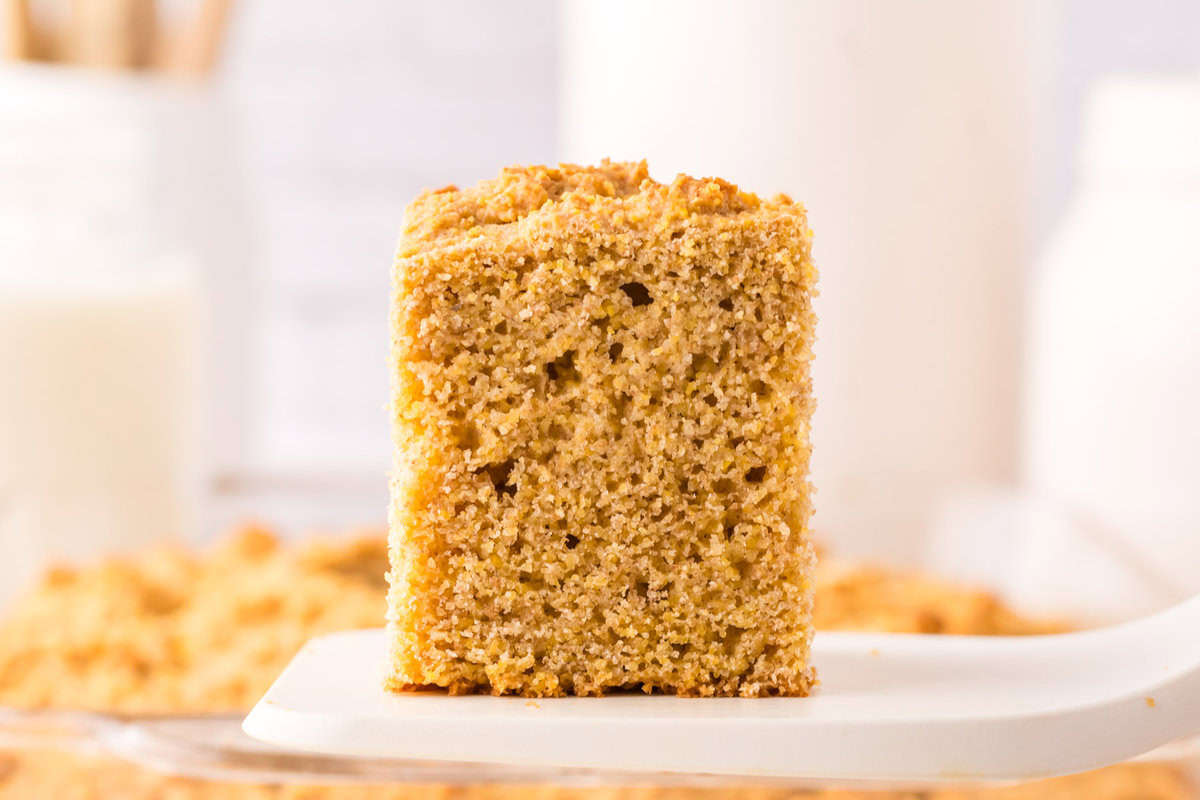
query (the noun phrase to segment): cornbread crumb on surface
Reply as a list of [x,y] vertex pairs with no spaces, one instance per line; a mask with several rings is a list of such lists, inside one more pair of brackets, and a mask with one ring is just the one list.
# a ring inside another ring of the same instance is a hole
[[893,569],[824,557],[817,572],[814,624],[818,630],[969,635],[1024,635],[1058,633],[1069,630],[1070,626],[1060,620],[1032,618],[1017,614],[990,592],[935,580],[921,574],[898,572]]
[[27,707],[67,707],[132,712],[241,711],[257,701],[300,647],[311,637],[342,630],[380,626],[384,611],[386,544],[378,534],[321,540],[284,548],[265,528],[245,527],[204,556],[176,547],[163,547],[131,560],[120,559],[85,568],[59,567],[49,570],[35,589],[12,608],[0,626],[0,705]]
[[[248,529],[206,554],[167,550],[93,567],[63,568],[50,573],[0,620],[0,705],[172,712],[245,710],[256,701],[306,638],[335,629],[379,625],[383,616],[385,544],[382,534],[283,546],[262,529]],[[754,786],[703,789],[518,787],[500,786],[271,786],[234,784],[165,776],[96,754],[14,748],[0,749],[0,800],[35,798],[121,798],[125,800],[727,800],[791,800],[798,797],[855,800],[1183,800],[1198,796],[1180,769],[1149,763],[1121,765],[1086,774],[1010,787],[919,792],[807,790]],[[943,633],[1035,633],[1053,627],[1014,615],[986,593],[876,568],[824,565],[818,568],[816,603],[818,626],[876,630],[913,630],[933,619]],[[160,603],[168,585],[171,603]]]
[[435,685],[457,692],[479,691],[544,696],[636,689],[694,695],[802,695],[808,692],[813,557],[807,529],[811,508],[808,477],[815,272],[805,208],[783,196],[764,201],[721,180],[680,177],[668,185],[649,179],[645,163],[517,168],[469,189],[425,193],[409,207],[395,265],[392,332],[396,468],[392,483],[390,624],[394,646],[389,688]]

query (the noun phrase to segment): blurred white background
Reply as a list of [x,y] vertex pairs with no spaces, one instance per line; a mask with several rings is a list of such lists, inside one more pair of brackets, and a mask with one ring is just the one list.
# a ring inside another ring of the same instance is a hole
[[[523,0],[501,4],[472,0],[431,3],[358,2],[333,4],[308,0],[256,0],[239,10],[227,62],[219,78],[237,104],[245,137],[244,153],[256,231],[251,271],[262,303],[257,311],[250,428],[243,461],[225,469],[295,470],[334,465],[361,475],[376,475],[388,462],[386,419],[380,408],[387,381],[382,353],[388,259],[404,204],[421,188],[490,178],[506,163],[557,161],[559,4],[551,0]],[[1061,216],[1072,189],[1083,99],[1089,84],[1107,73],[1200,68],[1200,6],[1187,0],[1130,3],[1063,0],[1043,21],[1052,28],[1036,41],[1047,68],[1036,78],[1042,92],[1034,140],[1038,175],[1027,208],[1036,241],[1042,241]]]
[[[495,174],[504,163],[545,163],[556,159],[556,19],[554,2],[338,3],[268,0],[244,4],[235,19],[227,62],[217,78],[241,115],[249,196],[253,197],[254,245],[247,289],[255,294],[247,391],[248,422],[241,450],[218,466],[225,483],[310,486],[314,480],[353,498],[327,514],[330,524],[381,521],[390,438],[384,405],[388,382],[385,364],[389,266],[404,206],[421,190],[453,183],[468,184]],[[304,512],[326,516],[320,505]],[[346,521],[345,513],[368,517]]]
[[[506,163],[552,162],[597,148],[587,114],[613,117],[614,156],[634,155],[643,118],[620,123],[625,107],[597,106],[596,81],[618,80],[629,41],[592,42],[590,84],[580,79],[581,18],[610,12],[585,0],[395,2],[391,0],[253,0],[235,5],[225,53],[205,95],[220,129],[202,135],[217,164],[199,170],[206,176],[228,171],[200,209],[189,192],[169,193],[159,226],[195,255],[210,302],[212,412],[204,435],[207,487],[213,494],[198,535],[203,536],[249,514],[295,529],[383,523],[390,447],[386,401],[388,269],[403,207],[421,189],[491,177]],[[890,472],[874,476],[865,465],[862,482],[921,499],[910,507],[876,491],[866,512],[831,489],[819,497],[847,513],[821,511],[822,532],[843,550],[893,561],[915,560],[931,532],[963,509],[962,492],[1021,484],[1027,300],[1039,261],[1079,191],[1078,157],[1085,100],[1097,81],[1112,74],[1200,73],[1200,5],[1190,0],[908,3],[881,21],[870,3],[797,3],[787,18],[802,26],[806,15],[833,28],[857,19],[846,42],[832,45],[849,66],[829,78],[789,75],[782,86],[827,86],[823,101],[834,109],[839,91],[871,112],[872,127],[842,141],[827,115],[812,118],[760,87],[760,99],[709,94],[703,113],[719,119],[729,105],[758,102],[812,134],[804,139],[844,151],[811,153],[810,160],[854,163],[860,148],[874,147],[877,159],[912,148],[960,147],[948,156],[974,168],[968,145],[1000,158],[975,172],[924,173],[919,191],[935,199],[941,182],[957,181],[940,224],[912,235],[959,237],[947,253],[995,251],[989,232],[1007,249],[998,271],[985,265],[975,278],[961,278],[977,306],[959,308],[920,341],[946,343],[943,351],[910,354],[921,365],[959,347],[961,363],[971,364],[970,337],[985,323],[992,361],[976,365],[981,383],[960,382],[973,407],[967,414],[953,395],[944,408],[915,401],[904,412],[905,437],[944,435],[949,414],[967,432],[944,436],[928,467],[915,449],[910,462],[855,429],[886,439],[895,398],[857,391],[856,376],[830,373],[823,400],[839,465],[817,465],[817,476],[867,462],[873,445]],[[860,324],[838,303],[857,296],[842,261],[883,261],[867,230],[845,217],[822,227],[822,198],[806,196],[802,158],[780,173],[780,186],[749,167],[777,119],[755,121],[745,138],[708,142],[699,127],[676,148],[649,141],[636,155],[663,152],[669,167],[704,173],[710,163],[759,190],[788,190],[812,208],[832,327],[821,329],[824,349],[843,352]],[[745,31],[772,31],[780,65],[803,63],[773,19],[781,0],[726,4],[746,21]],[[868,164],[846,191],[877,191],[901,212],[913,174]],[[41,180],[18,170],[16,95],[0,86],[0,146],[11,152],[0,181]],[[989,196],[1003,228],[990,228],[977,207],[969,229],[955,227],[954,202]],[[714,30],[713,20],[692,14],[673,20],[678,53]],[[677,87],[649,73],[637,87],[642,98],[704,97],[704,87]],[[935,75],[933,85],[854,86],[853,75]],[[946,109],[971,108],[984,128],[963,133]],[[934,295],[941,287],[897,286],[901,298]],[[885,372],[897,397],[908,392],[902,368]],[[837,397],[855,398],[855,414],[838,416]],[[659,180],[673,177],[653,157],[649,166]],[[909,43],[915,31],[930,39],[926,48]],[[954,261],[939,266],[944,280],[953,276]],[[626,83],[606,89],[620,101]],[[736,53],[754,56],[753,40]],[[922,131],[945,137],[932,145]],[[853,273],[866,289],[871,276]]]

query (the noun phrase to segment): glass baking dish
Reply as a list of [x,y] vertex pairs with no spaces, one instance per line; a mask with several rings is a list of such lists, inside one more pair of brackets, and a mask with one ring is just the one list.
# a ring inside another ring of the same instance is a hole
[[[206,798],[406,798],[422,794],[514,798],[701,798],[711,796],[882,798],[1199,798],[1200,760],[1194,748],[1183,743],[1104,770],[1024,785],[855,786],[703,775],[633,774],[390,760],[357,760],[282,752],[247,739],[239,728],[243,712],[308,636],[339,629],[378,626],[382,617],[386,547],[379,529],[328,536],[303,543],[281,541],[266,529],[248,525],[200,555],[169,545],[95,567],[50,567],[35,592],[11,604],[0,627],[0,699],[11,705],[0,712],[0,798],[68,796]],[[978,547],[979,535],[1002,536],[1018,552],[1021,537],[1004,526],[1019,525],[1046,537],[1046,524],[1029,526],[1029,499],[991,490],[957,498],[933,527],[926,562],[896,570],[826,558],[818,591],[818,623],[825,628],[866,628],[952,633],[1038,633],[1058,629],[1072,607],[1090,607],[1082,595],[1034,611],[1033,577],[1046,567],[1035,559],[983,559],[995,567],[994,575],[956,552]],[[1124,561],[1119,556],[1104,564],[1087,532],[1064,524],[1051,551],[1059,559],[1065,553],[1107,575]],[[238,498],[236,508],[277,506],[281,498]],[[921,573],[957,574],[957,583],[927,579]],[[964,580],[983,589],[963,589]]]

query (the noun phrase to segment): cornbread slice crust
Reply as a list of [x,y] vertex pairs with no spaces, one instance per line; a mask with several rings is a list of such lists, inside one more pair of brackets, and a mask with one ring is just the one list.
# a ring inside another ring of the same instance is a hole
[[680,177],[668,185],[649,180],[646,165],[603,162],[599,167],[517,167],[467,190],[449,188],[420,195],[408,209],[393,274],[392,331],[394,469],[391,481],[389,623],[393,644],[387,687],[439,686],[453,691],[550,696],[635,688],[689,695],[803,695],[809,691],[813,552],[810,544],[809,423],[814,404],[810,382],[816,277],[805,210],[784,196],[764,201],[721,180]]

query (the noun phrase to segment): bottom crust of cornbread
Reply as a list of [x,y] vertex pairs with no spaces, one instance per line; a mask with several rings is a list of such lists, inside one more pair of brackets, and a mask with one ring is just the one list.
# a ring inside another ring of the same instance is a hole
[[[736,652],[739,638],[765,635],[748,627],[733,634],[732,645],[719,648],[705,662],[677,662],[668,669],[648,668],[637,661],[647,652],[660,654],[660,663],[671,663],[661,652],[673,654],[685,648],[667,643],[638,650],[615,640],[609,653],[601,645],[587,653],[586,674],[580,669],[578,657],[543,654],[538,660],[501,658],[484,665],[454,660],[452,652],[443,656],[441,664],[415,664],[414,649],[406,639],[392,636],[390,670],[385,679],[385,686],[390,692],[440,690],[453,695],[484,694],[533,697],[592,696],[631,692],[696,697],[736,696],[743,697],[807,696],[816,684],[816,673],[808,663],[812,632],[809,628],[797,630],[790,645],[767,645],[767,656],[749,664]],[[787,607],[778,610],[781,617],[797,613],[807,620],[811,617],[811,592],[807,578],[795,595],[783,595]],[[641,625],[646,643],[662,641],[652,619],[624,623]],[[619,677],[631,671],[643,675],[656,675],[656,679],[629,681]],[[410,675],[439,675],[439,679],[430,683],[412,679]]]

